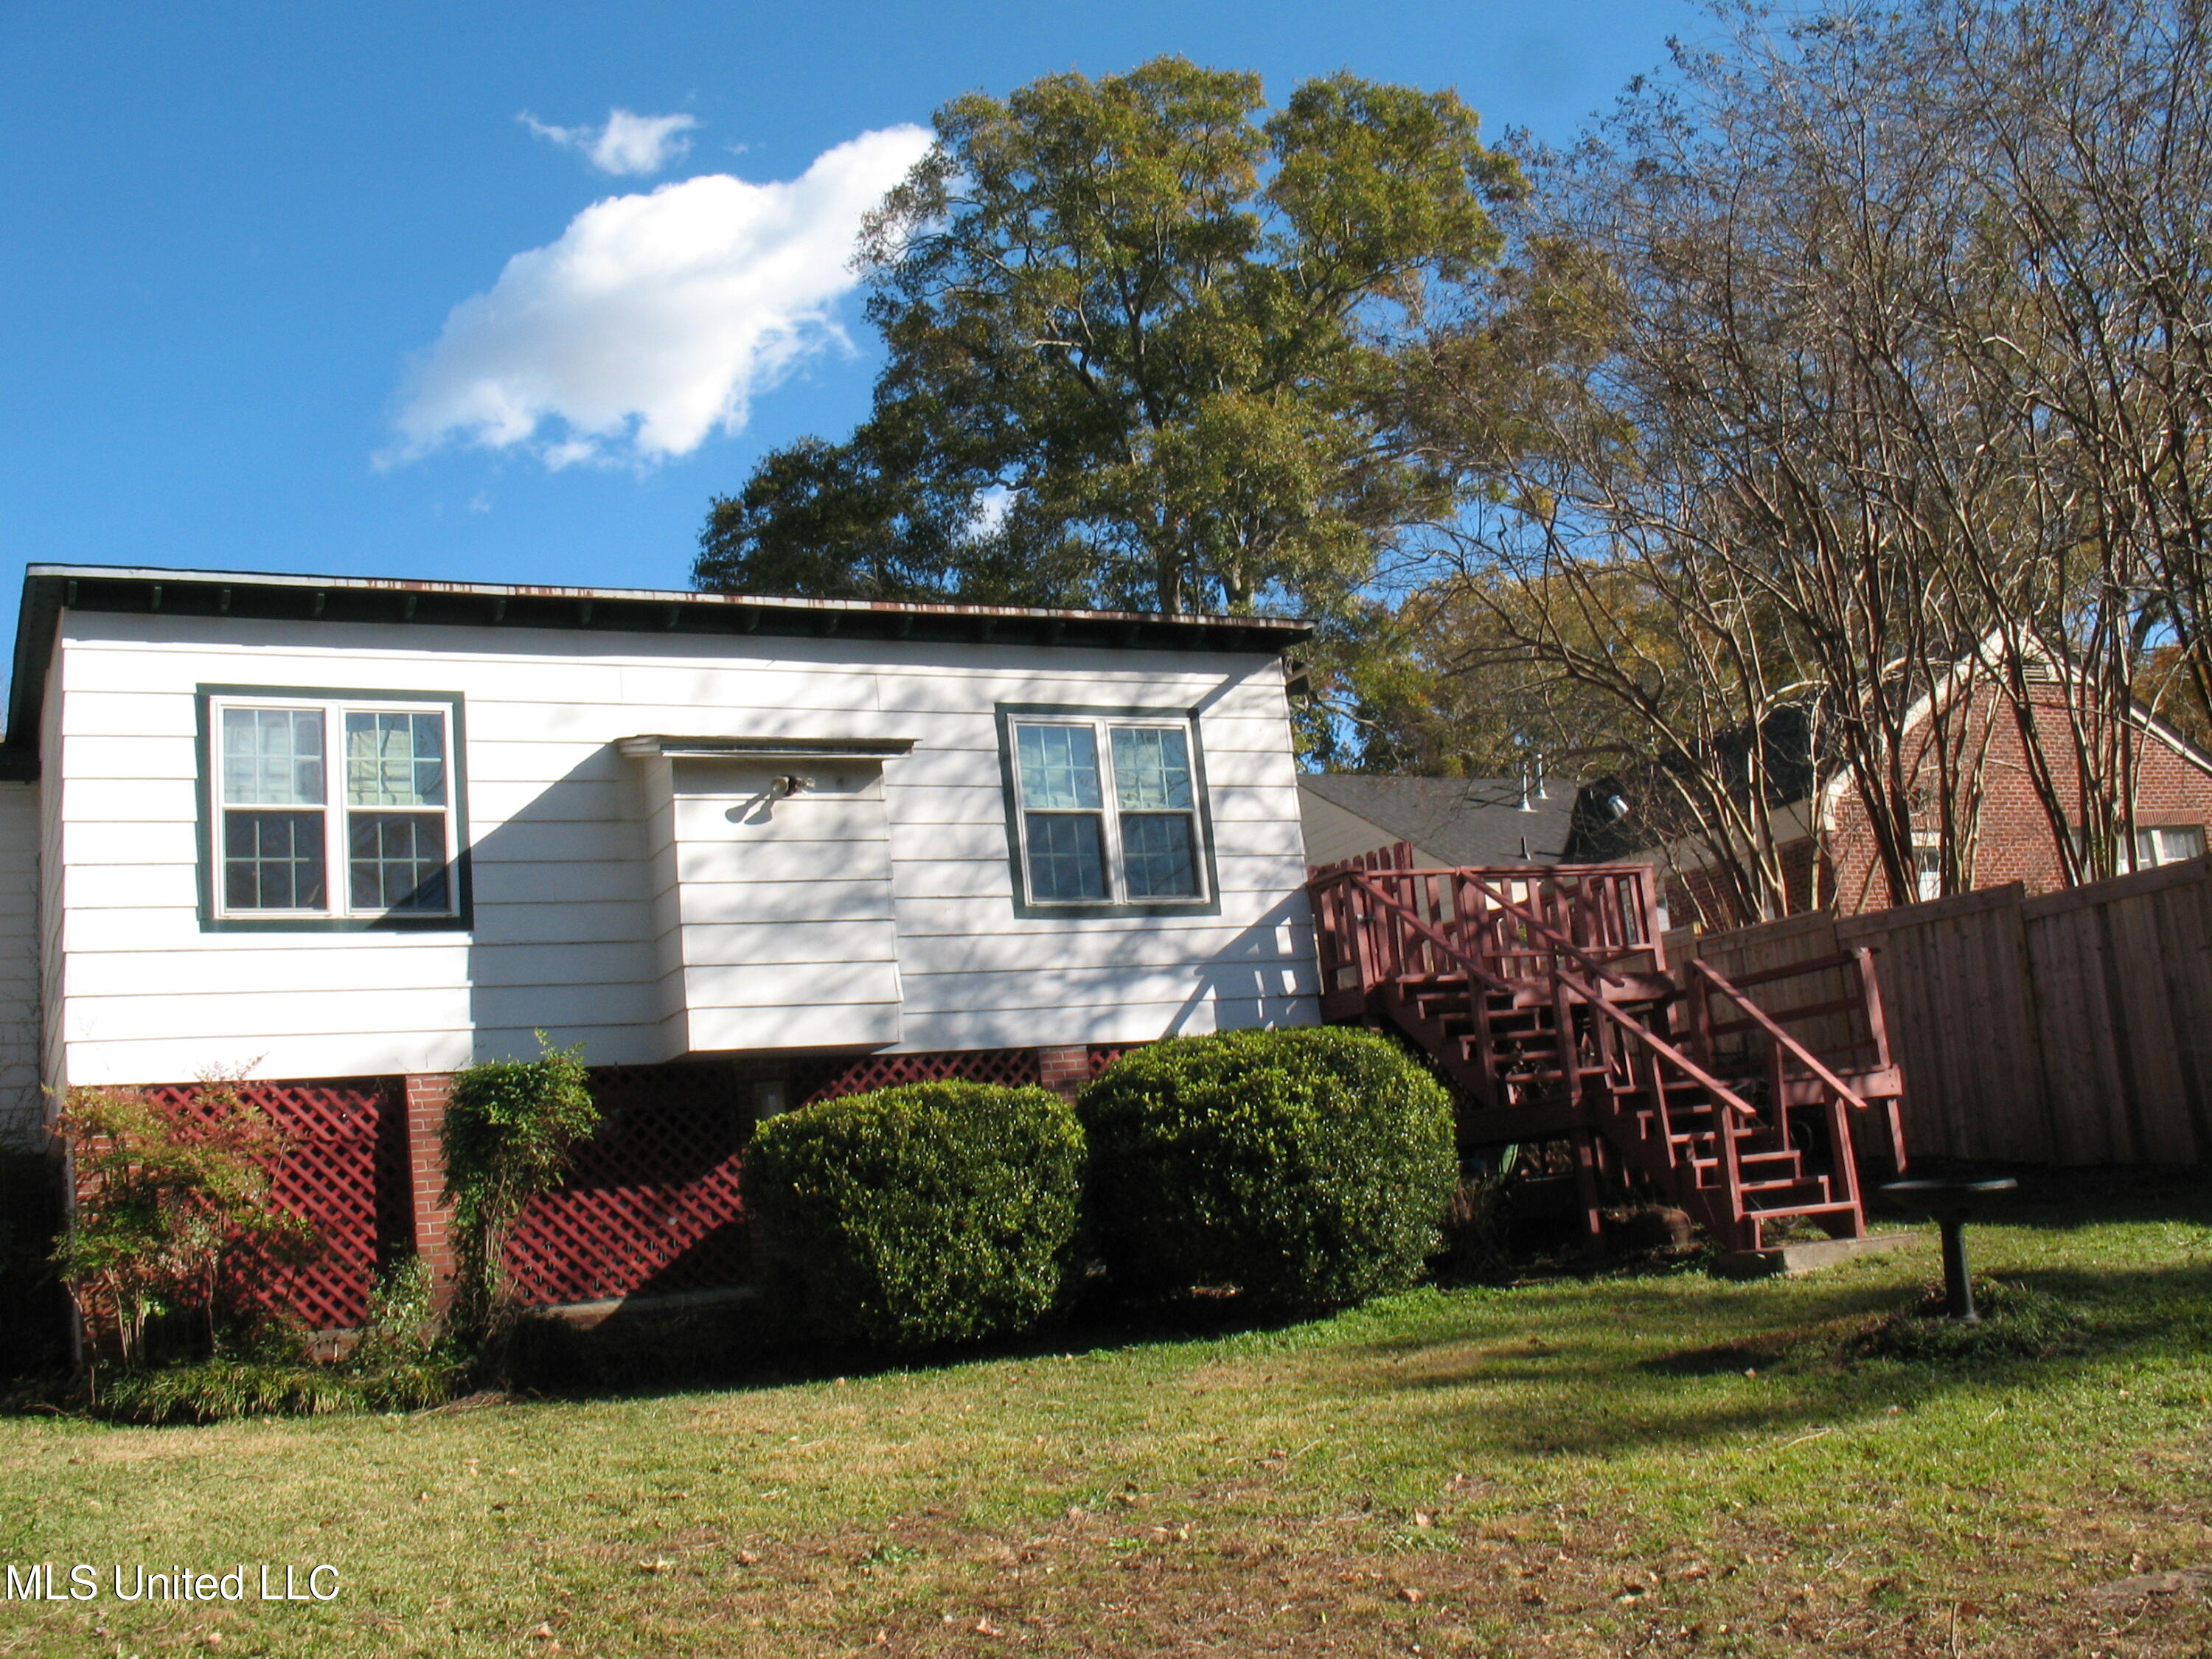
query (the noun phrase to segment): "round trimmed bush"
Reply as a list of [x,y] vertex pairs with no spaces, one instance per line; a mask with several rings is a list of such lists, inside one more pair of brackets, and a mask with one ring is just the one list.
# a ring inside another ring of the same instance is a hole
[[1172,1292],[1199,1285],[1237,1285],[1258,1306],[1292,1314],[1331,1311],[1414,1283],[1432,1251],[1456,1182],[1452,1106],[1440,1083],[1395,1044],[1373,1033],[1335,1028],[1309,1028],[1170,1040],[1129,1051],[1085,1091],[1079,1109],[1091,1145],[1090,1206],[1109,1267],[1117,1284],[1139,1295]]
[[1059,1304],[1068,1283],[1081,1206],[1084,1133],[1068,1103],[1045,1090],[953,1081],[908,1085],[823,1101],[763,1121],[746,1152],[741,1182],[762,1277],[773,1302],[801,1329],[820,1339],[908,1348],[974,1340],[1032,1328]]

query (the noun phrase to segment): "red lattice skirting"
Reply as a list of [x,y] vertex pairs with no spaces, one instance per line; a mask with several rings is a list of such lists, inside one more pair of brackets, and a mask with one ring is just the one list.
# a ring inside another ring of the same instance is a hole
[[791,1097],[801,1103],[917,1082],[963,1079],[1018,1086],[1036,1084],[1039,1079],[1039,1055],[1034,1048],[870,1055],[855,1060],[840,1058],[799,1062],[793,1067]]
[[[529,1205],[518,1224],[506,1258],[514,1289],[527,1306],[742,1284],[750,1270],[739,1184],[743,1146],[753,1127],[748,1079],[772,1073],[761,1055],[741,1060],[593,1068],[591,1082],[604,1118],[562,1188]],[[412,1250],[416,1240],[402,1078],[241,1084],[240,1091],[286,1133],[290,1146],[275,1172],[273,1200],[313,1223],[325,1247],[313,1264],[289,1271],[241,1260],[233,1291],[246,1301],[292,1311],[312,1328],[349,1328],[362,1323],[378,1269]],[[1039,1081],[1038,1051],[1024,1048],[859,1056],[794,1057],[781,1067],[791,1101],[799,1104],[906,1083],[958,1079],[1021,1085]],[[149,1087],[146,1095],[171,1110],[189,1110],[193,1085]],[[1091,1049],[1092,1075],[1121,1049]]]
[[[323,1244],[319,1255],[303,1267],[277,1267],[243,1252],[233,1255],[223,1291],[238,1303],[291,1312],[312,1328],[346,1328],[362,1324],[379,1262],[412,1244],[403,1125],[393,1079],[369,1079],[238,1084],[236,1092],[260,1110],[285,1136],[289,1146],[272,1172],[272,1202],[310,1222]],[[191,1114],[199,1100],[199,1085],[161,1085],[143,1091],[149,1099],[171,1114]]]
[[514,1286],[526,1304],[536,1305],[728,1285],[746,1279],[750,1262],[738,1182],[742,1151],[751,1127],[750,1107],[738,1099],[735,1071],[726,1063],[597,1068],[591,1081],[603,1118],[593,1138],[579,1149],[570,1176],[559,1189],[532,1202],[518,1223],[506,1256]]
[[1130,1050],[1144,1044],[1133,1043],[1121,1045],[1091,1045],[1088,1053],[1089,1077],[1095,1079]]

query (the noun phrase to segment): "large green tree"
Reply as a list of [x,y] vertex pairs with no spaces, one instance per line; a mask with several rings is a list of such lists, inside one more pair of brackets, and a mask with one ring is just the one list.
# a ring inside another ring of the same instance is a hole
[[870,417],[842,444],[811,439],[767,457],[738,494],[714,502],[695,576],[707,589],[1241,611],[1263,606],[1340,614],[1412,522],[1439,511],[1446,483],[1396,438],[1387,413],[1401,349],[1439,301],[1472,281],[1501,249],[1486,207],[1522,188],[1514,162],[1479,143],[1477,117],[1455,96],[1335,76],[1304,83],[1271,113],[1258,77],[1164,57],[1118,76],[1050,76],[1000,99],[971,94],[937,112],[937,145],[872,219],[860,254],[869,279],[868,313],[889,348]]

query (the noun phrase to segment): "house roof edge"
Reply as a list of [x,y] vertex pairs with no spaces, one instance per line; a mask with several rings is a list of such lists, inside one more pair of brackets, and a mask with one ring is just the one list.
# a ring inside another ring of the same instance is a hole
[[4,743],[0,743],[0,781],[37,777],[39,726],[47,672],[62,610],[295,620],[720,635],[801,636],[1277,654],[1312,636],[1312,624],[1291,618],[1060,610],[968,605],[831,599],[647,589],[532,586],[339,575],[33,562],[25,568]]

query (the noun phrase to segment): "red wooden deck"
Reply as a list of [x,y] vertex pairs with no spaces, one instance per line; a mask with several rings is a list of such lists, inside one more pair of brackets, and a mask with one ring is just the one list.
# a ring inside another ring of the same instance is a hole
[[[1463,1147],[1561,1139],[1574,1146],[1584,1224],[1593,1239],[1601,1230],[1597,1176],[1613,1168],[1692,1214],[1731,1249],[1758,1249],[1773,1223],[1802,1216],[1838,1237],[1864,1232],[1858,1167],[1869,1155],[1902,1169],[1901,1078],[1889,1050],[1872,954],[1861,951],[1784,965],[1734,982],[1699,961],[1670,972],[1645,866],[1419,869],[1405,844],[1310,872],[1325,1018],[1394,1028],[1420,1046],[1461,1093]],[[1791,988],[1810,979],[1814,1001]]]

